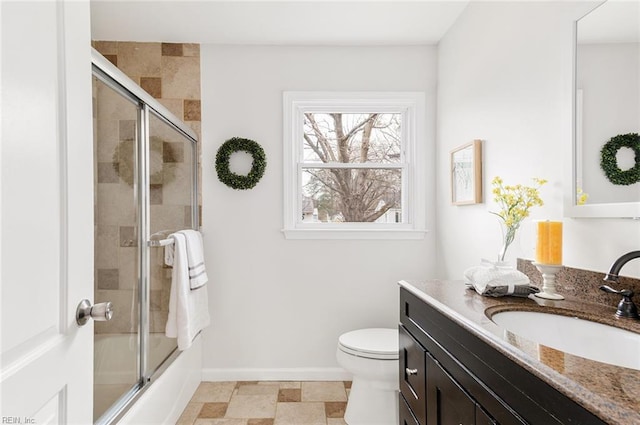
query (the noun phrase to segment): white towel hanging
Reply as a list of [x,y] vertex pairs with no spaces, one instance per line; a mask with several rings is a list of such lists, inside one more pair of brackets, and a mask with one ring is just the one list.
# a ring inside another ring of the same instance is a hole
[[186,246],[189,271],[190,288],[193,290],[197,289],[204,285],[208,280],[205,266],[203,248],[203,241],[201,233],[195,230],[184,230],[179,232],[185,236],[186,240]]
[[165,332],[167,337],[177,338],[178,348],[184,350],[190,347],[193,340],[199,331],[208,326],[210,322],[208,307],[208,296],[206,286],[202,286],[195,290],[191,289],[189,274],[189,266],[187,250],[187,239],[183,232],[177,232],[169,236],[174,240],[172,280],[169,303],[169,312]]

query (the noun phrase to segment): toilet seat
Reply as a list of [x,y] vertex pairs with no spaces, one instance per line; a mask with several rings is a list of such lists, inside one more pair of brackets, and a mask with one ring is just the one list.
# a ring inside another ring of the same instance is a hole
[[398,360],[399,356],[398,330],[394,329],[372,328],[370,329],[361,329],[345,333],[340,336],[338,346],[341,351],[354,356],[372,359],[383,360]]

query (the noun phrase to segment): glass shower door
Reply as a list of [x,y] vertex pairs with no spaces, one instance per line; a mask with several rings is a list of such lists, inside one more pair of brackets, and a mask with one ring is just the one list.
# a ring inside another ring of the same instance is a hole
[[112,302],[114,314],[111,321],[94,322],[94,421],[101,417],[109,408],[125,396],[139,387],[139,313],[138,285],[139,277],[137,183],[137,154],[139,142],[139,129],[138,120],[140,109],[139,104],[94,76],[93,81],[94,159],[95,226],[94,247],[94,303]]
[[165,337],[172,269],[164,264],[164,248],[148,242],[153,239],[166,239],[169,233],[180,229],[197,228],[198,217],[197,198],[197,162],[195,133],[104,58],[96,54],[93,59],[95,234],[95,288],[94,303],[112,302],[113,317],[109,322],[95,322],[94,385],[94,422],[100,425],[112,423],[122,417],[135,401],[179,354],[175,339]]
[[[195,228],[197,211],[193,211],[192,207],[195,203],[194,143],[156,114],[153,110],[149,109],[149,158],[148,162],[149,190],[149,231],[153,239],[166,238],[169,233],[178,230]],[[149,247],[149,276],[150,300],[148,352],[146,370],[150,376],[177,347],[176,339],[168,338],[164,335],[168,311],[172,269],[164,264],[164,247]]]

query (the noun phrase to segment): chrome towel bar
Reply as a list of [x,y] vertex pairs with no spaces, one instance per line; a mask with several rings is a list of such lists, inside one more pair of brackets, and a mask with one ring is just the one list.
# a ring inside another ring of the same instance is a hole
[[[174,240],[171,238],[166,238],[171,234],[176,232],[179,230],[161,230],[151,235],[149,240],[147,242],[147,247],[161,247],[170,245],[174,244]],[[163,239],[158,239],[159,237],[163,237]],[[194,229],[197,230],[199,229]]]
[[152,234],[147,242],[147,247],[161,247],[171,245],[175,242],[173,239],[168,237],[169,235],[178,231],[179,230],[172,230],[166,229],[168,230],[162,230]]
[[147,241],[147,246],[152,247],[159,247],[171,245],[175,242],[174,241],[173,239],[167,238],[169,239],[151,240]]

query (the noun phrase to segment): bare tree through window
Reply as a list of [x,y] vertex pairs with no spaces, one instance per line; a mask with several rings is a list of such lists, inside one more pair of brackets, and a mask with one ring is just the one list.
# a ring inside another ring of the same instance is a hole
[[311,199],[319,221],[350,222],[401,221],[402,154],[401,149],[402,115],[398,113],[319,113],[305,112],[304,116],[302,184],[303,184],[303,204],[309,205]]

